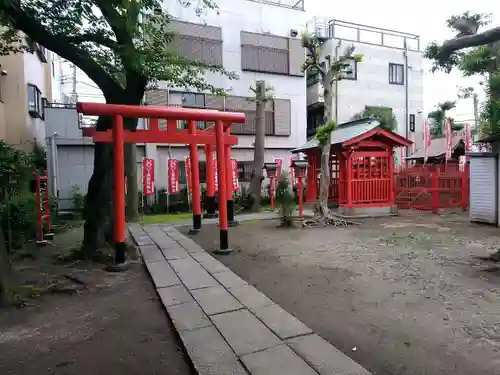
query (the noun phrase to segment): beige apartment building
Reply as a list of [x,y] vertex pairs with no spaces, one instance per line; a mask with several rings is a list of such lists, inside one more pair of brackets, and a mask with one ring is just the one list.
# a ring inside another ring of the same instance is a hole
[[0,138],[7,141],[11,145],[20,147],[24,149],[32,149],[34,142],[44,146],[48,135],[45,130],[45,106],[47,101],[51,101],[51,84],[52,74],[50,53],[41,46],[32,43],[33,52],[30,52],[0,56]]

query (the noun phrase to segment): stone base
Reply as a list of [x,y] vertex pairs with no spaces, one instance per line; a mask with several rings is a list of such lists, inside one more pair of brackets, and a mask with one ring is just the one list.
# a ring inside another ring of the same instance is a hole
[[393,216],[398,215],[398,206],[370,207],[347,207],[339,206],[336,213],[340,216],[348,218],[352,217],[353,218],[383,217],[384,216]]

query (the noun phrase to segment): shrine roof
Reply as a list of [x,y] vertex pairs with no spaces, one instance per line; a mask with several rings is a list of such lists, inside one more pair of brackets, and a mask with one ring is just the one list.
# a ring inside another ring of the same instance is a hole
[[[362,138],[362,136],[366,134],[368,136],[380,126],[380,122],[374,117],[369,117],[340,124],[338,126],[331,134],[331,145],[343,144],[355,139]],[[386,133],[387,137],[394,138],[393,142],[399,145],[406,145],[406,143],[413,143],[392,132],[380,128],[381,132]],[[319,148],[318,140],[312,139],[302,146],[293,150],[292,153],[303,152],[310,149]]]

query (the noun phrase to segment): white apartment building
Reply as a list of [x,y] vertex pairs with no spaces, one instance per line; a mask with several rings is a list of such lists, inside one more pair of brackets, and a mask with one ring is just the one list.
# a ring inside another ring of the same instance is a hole
[[[315,18],[307,24],[308,31],[314,33],[322,39],[322,59],[326,56],[340,56],[347,46],[355,45],[355,54],[363,55],[363,63],[357,63],[352,59],[350,72],[337,85],[332,102],[334,116],[338,123],[347,122],[367,107],[386,107],[391,109],[398,123],[397,132],[415,142],[417,149],[422,142],[423,124],[423,54],[420,50],[420,41],[417,35],[335,20],[327,20]],[[308,76],[307,83],[308,126],[307,132],[309,137],[313,135],[317,125],[323,123],[323,107],[322,86],[314,76]]]
[[45,111],[45,106],[51,92],[51,76],[50,53],[43,47],[26,39],[26,43],[30,45],[32,52],[12,54],[0,57],[0,139],[5,140],[10,144],[28,150],[32,149],[35,142],[42,146],[46,146]]
[[[173,17],[172,27],[179,36],[177,41],[180,52],[190,58],[221,65],[228,71],[236,72],[240,79],[230,80],[225,76],[210,73],[205,76],[208,83],[226,90],[227,98],[195,92],[189,88],[159,86],[157,90],[146,93],[146,105],[176,105],[188,107],[243,111],[247,116],[247,123],[233,125],[230,132],[238,136],[239,144],[232,149],[232,157],[238,160],[241,181],[249,180],[254,152],[253,147],[255,131],[255,104],[248,101],[253,95],[249,88],[254,87],[257,80],[264,80],[273,90],[273,100],[268,101],[266,109],[266,161],[271,161],[276,157],[282,158],[284,167],[289,165],[290,151],[306,142],[306,91],[304,74],[301,69],[306,54],[300,43],[300,33],[304,27],[307,19],[302,0],[222,0],[218,1],[219,12],[208,11],[200,16],[192,6],[184,6],[181,0],[164,0],[164,6]],[[190,153],[185,145],[146,145],[146,155],[158,160],[158,184],[166,185],[166,175],[160,172],[167,169],[167,159],[171,157],[182,160]],[[200,152],[200,160],[204,161],[204,155]]]

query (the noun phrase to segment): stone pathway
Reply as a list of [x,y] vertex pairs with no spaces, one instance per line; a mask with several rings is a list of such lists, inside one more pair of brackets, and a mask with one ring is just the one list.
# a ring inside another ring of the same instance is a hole
[[195,243],[172,226],[151,225],[142,227],[134,224],[129,229],[140,250],[146,267],[154,283],[161,300],[173,323],[198,374],[203,375],[276,375],[280,374],[295,375],[370,375],[370,373],[312,331],[305,325],[235,274]]

